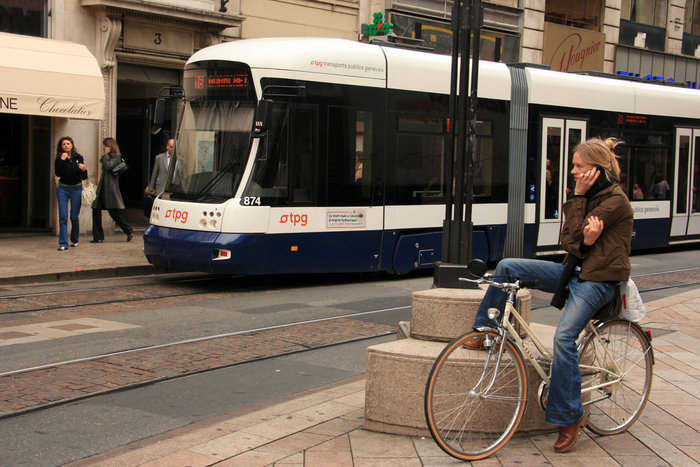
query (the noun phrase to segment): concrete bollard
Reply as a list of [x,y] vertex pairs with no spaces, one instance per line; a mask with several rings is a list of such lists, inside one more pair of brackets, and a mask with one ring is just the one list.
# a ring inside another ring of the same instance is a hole
[[[415,292],[412,297],[411,323],[401,323],[399,335],[411,335],[406,338],[368,348],[367,360],[364,429],[400,435],[429,436],[424,415],[424,392],[430,369],[447,341],[470,330],[478,307],[486,289],[437,289]],[[537,392],[541,378],[528,362],[528,405],[518,431],[528,432],[551,431],[555,428],[545,423],[544,414],[537,401]],[[528,324],[530,319],[531,297],[527,289],[519,293],[518,309]],[[481,372],[479,361],[465,364]]]

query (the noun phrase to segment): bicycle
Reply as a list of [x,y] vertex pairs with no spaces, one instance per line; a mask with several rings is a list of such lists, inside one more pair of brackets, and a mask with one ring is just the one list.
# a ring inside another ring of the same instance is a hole
[[[475,279],[459,279],[476,283],[496,286],[508,294],[501,324],[468,332],[452,340],[438,356],[430,371],[424,398],[426,421],[432,437],[443,451],[456,458],[468,461],[478,460],[492,455],[505,445],[517,430],[525,412],[528,399],[528,380],[525,356],[542,379],[537,398],[542,409],[546,410],[552,356],[514,307],[517,291],[537,283],[516,280],[512,282],[497,282],[487,273],[485,263],[472,261],[468,267]],[[594,318],[587,325],[578,344],[582,383],[582,402],[588,413],[587,428],[598,435],[618,434],[629,428],[642,413],[651,389],[654,361],[650,335],[636,323],[620,319],[601,321]],[[465,348],[466,342],[485,337],[482,351]],[[527,336],[542,357],[538,359],[523,342]],[[500,309],[490,308],[489,317],[494,321],[500,314]],[[511,321],[517,322],[521,328],[519,335]]]

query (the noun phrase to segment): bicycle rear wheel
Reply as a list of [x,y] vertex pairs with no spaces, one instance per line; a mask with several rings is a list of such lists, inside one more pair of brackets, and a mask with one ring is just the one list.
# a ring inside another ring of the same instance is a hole
[[[426,387],[425,400],[426,423],[435,441],[445,452],[456,458],[470,461],[485,458],[497,451],[507,442],[516,430],[522,418],[526,406],[527,390],[527,376],[523,356],[511,341],[506,341],[497,370],[496,363],[500,344],[496,343],[488,351],[465,348],[466,343],[485,336],[484,332],[470,332],[456,338],[446,346],[436,360],[430,372]],[[498,338],[496,333],[488,333],[493,339]]]
[[581,350],[579,360],[581,364],[602,368],[607,371],[582,369],[582,390],[616,380],[620,375],[620,381],[582,394],[582,402],[590,407],[588,429],[600,435],[610,435],[622,432],[629,428],[642,413],[650,393],[653,374],[653,359],[651,346],[642,329],[635,323],[623,320],[613,320],[603,324],[597,329],[601,339],[595,339],[592,334],[587,335]]

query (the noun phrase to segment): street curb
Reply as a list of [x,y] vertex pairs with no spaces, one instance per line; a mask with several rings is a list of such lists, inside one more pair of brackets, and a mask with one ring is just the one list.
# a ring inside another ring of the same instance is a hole
[[126,266],[111,268],[80,270],[21,276],[4,278],[0,278],[0,285],[18,285],[38,283],[46,283],[104,278],[124,277],[163,274],[177,272],[169,269],[150,265],[144,265],[142,266]]

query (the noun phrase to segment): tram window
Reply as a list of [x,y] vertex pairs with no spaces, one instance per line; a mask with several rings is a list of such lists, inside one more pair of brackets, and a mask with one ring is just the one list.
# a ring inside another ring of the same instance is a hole
[[700,197],[698,191],[699,186],[700,170],[700,137],[696,137],[695,142],[695,150],[693,170],[692,179],[691,177],[692,187],[691,212],[696,213],[700,212]]
[[313,201],[313,174],[315,147],[315,132],[314,111],[309,109],[297,109],[294,113],[292,129],[293,151],[290,157],[289,177],[290,181],[290,198],[293,203],[308,203]]
[[[687,199],[688,189],[687,182],[689,166],[690,144],[690,137],[685,135],[680,137],[679,147],[678,170],[678,180],[676,214],[683,214],[687,213]],[[657,186],[655,183],[655,194],[665,188],[664,186]]]
[[672,165],[673,162],[668,149],[664,148],[638,148],[632,148],[630,161],[631,173],[631,185],[633,188],[633,199],[635,199],[634,190],[637,190],[637,199],[641,198],[645,200],[669,200],[671,196],[671,187],[673,170]]
[[559,197],[560,177],[560,159],[562,140],[561,128],[555,127],[550,127],[547,129],[546,152],[546,170],[545,174],[546,178],[545,195],[545,219],[559,219],[559,207],[560,201]]
[[328,205],[371,205],[372,188],[372,142],[373,138],[372,125],[372,112],[341,107],[328,107],[327,188],[327,199]]
[[507,171],[502,171],[496,170],[497,165],[495,143],[493,134],[494,126],[491,121],[477,121],[476,128],[475,149],[473,159],[473,199],[475,203],[485,202],[503,202],[507,192],[506,181],[501,177],[507,177]]
[[266,137],[261,139],[251,177],[245,190],[244,197],[259,197],[264,204],[273,205],[278,205],[286,202],[288,181],[288,158],[289,142],[288,138],[289,126],[289,112],[286,106],[274,104]]

